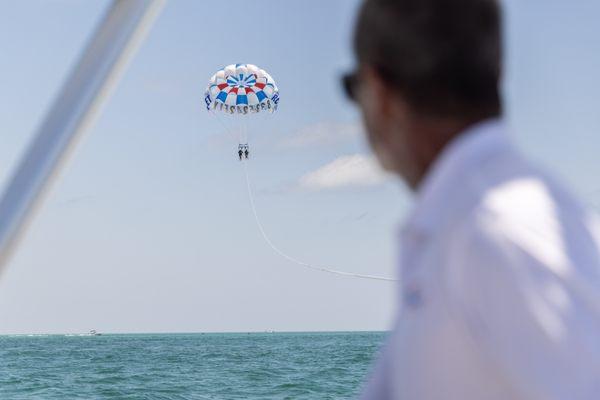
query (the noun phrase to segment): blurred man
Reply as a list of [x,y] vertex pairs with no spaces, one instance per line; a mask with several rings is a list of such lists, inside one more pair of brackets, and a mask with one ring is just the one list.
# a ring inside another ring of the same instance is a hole
[[501,399],[599,399],[600,391],[600,223],[557,182],[528,161],[512,145],[503,121],[499,89],[501,58],[500,10],[495,0],[365,0],[359,15],[354,43],[359,69],[343,78],[348,95],[360,105],[371,146],[384,168],[401,176],[416,194],[416,204],[401,233],[400,287],[401,293],[395,324],[362,397],[366,399]]

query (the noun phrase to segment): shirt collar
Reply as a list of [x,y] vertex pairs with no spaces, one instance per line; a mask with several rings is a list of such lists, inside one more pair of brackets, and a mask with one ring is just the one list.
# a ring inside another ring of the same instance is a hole
[[404,233],[414,233],[422,235],[426,235],[432,232],[445,211],[446,202],[454,192],[460,188],[460,182],[464,182],[466,175],[477,170],[477,166],[486,160],[494,153],[506,148],[510,144],[503,120],[494,118],[478,123],[470,127],[453,139],[442,151],[433,164],[417,190],[416,203],[402,231]]

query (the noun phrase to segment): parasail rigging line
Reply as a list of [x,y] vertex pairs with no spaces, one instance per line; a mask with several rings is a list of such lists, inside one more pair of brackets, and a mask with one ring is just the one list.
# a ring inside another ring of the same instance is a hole
[[235,141],[236,139],[234,138],[237,138],[237,143],[241,143],[242,139],[241,134],[239,130],[234,134],[232,129],[224,122],[214,110],[208,110],[209,114],[213,116],[219,123],[224,129],[225,131],[231,139]]
[[295,258],[290,256],[284,252],[275,245],[267,234],[257,212],[256,208],[246,160],[242,161],[247,186],[247,190],[250,204],[257,226],[264,240],[271,249],[277,254],[290,262],[303,267],[314,270],[341,276],[363,279],[395,282],[397,279],[379,276],[354,273],[337,270],[322,266],[315,265],[301,261]]

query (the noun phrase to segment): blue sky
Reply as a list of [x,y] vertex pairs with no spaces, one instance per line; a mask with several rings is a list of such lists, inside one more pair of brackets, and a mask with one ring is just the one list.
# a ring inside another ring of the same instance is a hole
[[[39,214],[0,285],[0,333],[79,332],[91,329],[114,332],[385,329],[390,323],[394,299],[393,284],[347,279],[300,269],[277,257],[262,240],[253,219],[245,191],[243,172],[234,154],[237,146],[203,107],[203,92],[209,76],[228,63],[247,62],[266,68],[278,82],[282,99],[278,113],[251,123],[249,136],[253,154],[249,167],[255,189],[257,209],[273,242],[294,257],[348,271],[393,276],[395,266],[395,231],[412,202],[408,192],[394,180],[382,178],[373,166],[361,134],[359,115],[343,98],[338,86],[338,76],[353,65],[349,38],[358,1],[227,1],[170,1],[99,119],[82,144]],[[557,0],[506,1],[506,69],[504,87],[508,120],[520,148],[563,177],[588,205],[600,205],[600,184],[597,179],[600,115],[597,111],[600,88],[600,28],[595,21],[600,5],[590,0],[569,4]],[[4,52],[0,69],[0,185],[4,182],[109,2],[102,1],[43,0],[7,3],[0,17],[0,47]]]

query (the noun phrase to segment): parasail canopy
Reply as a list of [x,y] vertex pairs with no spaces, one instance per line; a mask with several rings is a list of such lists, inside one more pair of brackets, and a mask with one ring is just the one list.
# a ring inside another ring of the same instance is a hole
[[208,110],[217,110],[232,114],[237,113],[244,114],[262,112],[260,111],[274,112],[277,108],[279,101],[279,92],[276,84],[272,77],[264,70],[252,64],[231,64],[218,71],[211,77],[205,95],[205,102]]

